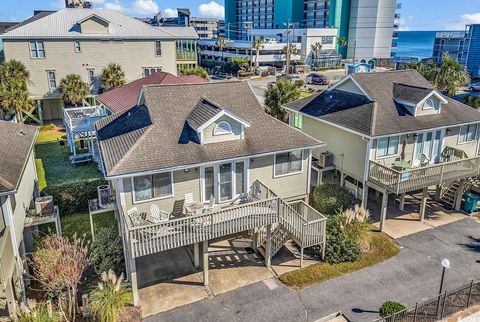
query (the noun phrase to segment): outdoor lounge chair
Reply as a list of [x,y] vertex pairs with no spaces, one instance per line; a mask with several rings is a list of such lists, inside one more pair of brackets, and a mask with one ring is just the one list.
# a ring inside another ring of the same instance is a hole
[[164,222],[169,220],[169,213],[168,213],[164,211],[160,210],[158,206],[154,204],[152,204],[150,208],[150,221],[153,223],[159,223]]
[[420,166],[423,167],[428,165],[430,161],[426,155],[422,153],[419,157],[420,162]]
[[149,222],[147,221],[141,216],[136,207],[134,207],[127,211],[127,215],[133,227],[135,227],[149,224]]

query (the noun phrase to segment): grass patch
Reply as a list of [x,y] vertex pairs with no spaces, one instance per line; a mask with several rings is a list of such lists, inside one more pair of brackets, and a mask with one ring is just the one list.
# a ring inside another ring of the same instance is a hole
[[36,143],[56,142],[59,139],[65,139],[66,134],[64,129],[54,129],[52,130],[40,131],[37,136]]
[[40,190],[49,185],[54,185],[85,180],[97,179],[102,177],[101,173],[94,162],[72,166],[69,157],[70,155],[68,146],[60,147],[55,138],[55,142],[36,144],[35,148],[37,172],[39,173],[43,173],[43,182],[40,186]]
[[[85,235],[86,240],[91,241],[91,231],[89,215],[88,213],[79,213],[81,214],[67,215],[61,217],[61,223],[62,235],[70,238],[74,236],[76,232],[77,237],[82,237]],[[93,215],[94,230],[97,231],[101,228],[108,227],[113,227],[116,232],[118,228],[113,212],[104,213]],[[47,234],[55,231],[55,227],[53,223],[41,226],[40,229],[43,234]]]
[[362,255],[359,260],[352,262],[346,262],[335,264],[321,263],[323,264],[316,264],[290,272],[281,275],[279,279],[288,286],[297,289],[302,288],[331,279],[359,270],[366,267],[372,266],[385,260],[395,256],[399,253],[399,248],[394,240],[384,233],[372,231],[369,234],[370,251]]
[[300,97],[303,98],[308,97],[314,94],[314,92],[307,92],[301,91],[300,93]]

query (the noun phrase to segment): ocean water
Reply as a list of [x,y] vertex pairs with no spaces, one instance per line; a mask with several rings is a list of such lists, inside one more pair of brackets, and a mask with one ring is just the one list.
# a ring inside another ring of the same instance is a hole
[[392,52],[395,56],[400,57],[411,57],[421,59],[428,58],[432,57],[436,31],[397,31],[398,39],[394,40],[398,46],[396,48],[392,48]]

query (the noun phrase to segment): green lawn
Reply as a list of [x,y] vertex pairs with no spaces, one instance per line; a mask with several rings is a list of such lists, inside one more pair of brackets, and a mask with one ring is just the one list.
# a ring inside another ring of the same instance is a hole
[[303,288],[330,279],[359,270],[366,267],[372,266],[397,255],[399,251],[399,249],[395,241],[387,235],[376,231],[372,231],[370,237],[370,251],[362,255],[359,260],[352,262],[347,262],[335,264],[330,264],[324,263],[320,264],[316,264],[303,268],[283,274],[279,278],[282,282],[291,287],[297,289]]
[[300,98],[308,97],[314,94],[314,92],[307,92],[301,91],[300,94]]
[[[81,214],[68,215],[61,217],[62,235],[69,237],[73,237],[76,232],[77,237],[82,237],[85,233],[85,238],[90,241],[91,239],[91,229],[89,215],[88,213],[79,213]],[[108,212],[104,213],[93,215],[94,229],[96,231],[104,227],[113,227],[116,231],[118,228],[117,223],[114,217],[113,212]],[[53,224],[49,224],[41,226],[42,233],[46,234],[50,232],[54,232],[55,228]]]
[[39,186],[42,191],[46,186],[59,184],[90,179],[101,178],[101,173],[95,163],[83,164],[72,166],[69,157],[70,155],[68,146],[60,147],[56,139],[65,135],[62,131],[45,131],[39,133],[35,148],[37,172],[39,177]]

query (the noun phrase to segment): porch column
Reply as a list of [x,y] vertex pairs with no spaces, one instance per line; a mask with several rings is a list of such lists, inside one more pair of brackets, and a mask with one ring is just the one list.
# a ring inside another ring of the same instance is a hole
[[17,306],[14,293],[14,290],[11,279],[9,279],[8,283],[6,286],[5,290],[5,294],[7,302],[7,306],[9,314],[9,316],[12,321],[16,321],[18,319],[17,314]]
[[137,278],[136,267],[135,258],[130,258],[130,265],[131,285],[133,296],[134,305],[137,306],[139,305],[138,286],[137,283]]
[[405,195],[407,194],[403,193],[400,195],[399,210],[402,211],[404,210],[405,202]]
[[435,200],[438,201],[441,199],[442,189],[442,185],[437,185],[436,187],[435,196]]
[[207,286],[208,286],[209,282],[208,271],[209,266],[208,253],[208,240],[204,241],[203,241],[202,245],[203,261],[203,273],[204,285]]
[[385,189],[382,194],[382,201],[380,217],[380,223],[379,228],[380,226],[380,231],[383,232],[384,230],[385,222],[387,213],[388,203],[388,193]]
[[301,247],[300,252],[300,267],[303,267],[304,265],[304,249],[305,248]]
[[[43,123],[43,116],[42,105],[42,101],[40,100],[36,100],[37,109],[38,113],[38,118],[40,122],[41,126]],[[63,117],[63,114],[62,115]]]
[[457,194],[455,200],[455,211],[460,211],[461,207],[462,196],[463,196],[465,184],[465,179],[461,179],[463,180],[460,180],[458,190],[457,189]]
[[200,260],[199,249],[199,245],[198,243],[194,243],[193,245],[194,251],[194,265],[197,270],[200,266]]
[[368,192],[369,188],[367,184],[367,181],[364,181],[363,184],[362,202],[362,205],[366,210],[368,206]]
[[423,188],[422,191],[422,196],[420,208],[419,218],[422,223],[424,220],[426,207],[426,203],[428,195],[427,192],[428,192],[428,188]]
[[266,226],[266,236],[265,255],[265,264],[267,267],[271,267],[271,245],[272,229],[272,225],[270,224]]

